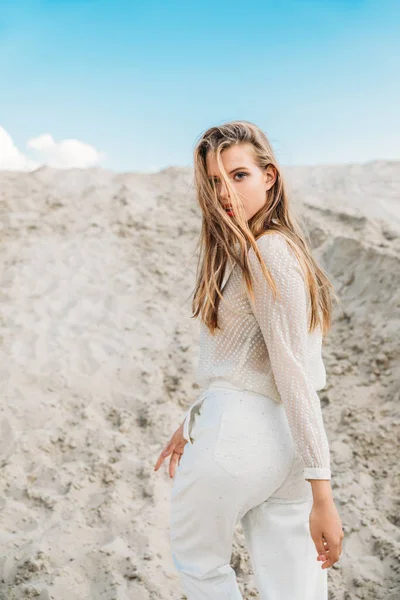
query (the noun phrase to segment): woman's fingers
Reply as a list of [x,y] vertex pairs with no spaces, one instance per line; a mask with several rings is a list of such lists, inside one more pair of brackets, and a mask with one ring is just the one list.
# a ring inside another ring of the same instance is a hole
[[163,453],[161,453],[158,458],[156,463],[154,467],[154,471],[157,471],[161,465],[164,460],[165,456],[164,458]]
[[157,471],[165,459],[172,451],[173,447],[171,441],[165,447],[159,456],[159,457],[154,467],[154,471]]
[[170,477],[173,477],[175,471],[176,465],[180,463],[180,459],[187,441],[183,436],[183,422],[176,431],[173,435],[168,443],[163,450],[159,456],[157,461],[154,467],[154,471],[158,470],[165,459],[167,457],[172,454],[170,461],[169,468]]
[[322,537],[316,542],[315,543],[316,549],[318,554],[317,559],[322,560],[320,559],[325,560],[326,558],[326,552],[327,548],[324,544],[324,540]]
[[[317,551],[318,553],[317,560],[324,561],[329,557],[329,547],[325,539],[322,537],[319,543],[320,544],[316,544]],[[321,548],[321,550],[318,549]]]
[[337,562],[342,552],[342,542],[344,535],[343,529],[341,529],[339,536],[334,538],[328,542],[326,547],[329,548],[327,556],[327,560],[320,566],[323,568],[328,568]]
[[180,455],[177,452],[173,452],[170,460],[169,467],[169,474],[171,478],[173,478],[175,471],[176,467],[179,462]]
[[329,548],[326,555],[326,560],[321,566],[321,568],[329,568],[339,560],[340,552],[340,542],[341,542],[340,538],[336,539],[327,539],[328,543],[326,548]]

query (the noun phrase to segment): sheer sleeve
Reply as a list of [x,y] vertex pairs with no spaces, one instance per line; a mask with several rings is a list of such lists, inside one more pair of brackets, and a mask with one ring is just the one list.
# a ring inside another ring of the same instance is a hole
[[249,297],[255,317],[258,322],[266,344],[275,381],[285,409],[293,440],[304,462],[303,474],[305,479],[331,479],[329,444],[323,423],[322,412],[319,398],[309,375],[309,366],[307,362],[308,324],[308,302],[306,285],[300,265],[291,247],[280,233],[262,235],[257,241],[258,247],[268,269],[272,275],[281,296],[274,299],[272,290],[264,276],[254,251],[250,249],[248,257],[251,266],[255,298],[253,303]]

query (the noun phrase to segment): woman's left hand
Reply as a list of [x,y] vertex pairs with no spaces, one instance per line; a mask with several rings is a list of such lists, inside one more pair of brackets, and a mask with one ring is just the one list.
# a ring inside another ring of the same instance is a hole
[[328,499],[325,501],[314,503],[309,518],[310,532],[318,554],[317,559],[322,561],[321,569],[325,569],[330,567],[338,561],[342,550],[342,543],[344,536],[341,520],[333,499]]
[[174,475],[176,467],[180,462],[181,457],[183,453],[185,445],[189,442],[183,437],[183,429],[184,421],[175,432],[172,436],[170,440],[161,453],[154,467],[154,471],[157,471],[167,456],[172,455],[169,464],[169,474],[172,479]]

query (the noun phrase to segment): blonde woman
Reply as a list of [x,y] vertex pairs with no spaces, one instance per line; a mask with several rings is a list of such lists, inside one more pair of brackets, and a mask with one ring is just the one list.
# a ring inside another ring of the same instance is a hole
[[308,244],[291,211],[283,178],[267,136],[256,126],[248,121],[233,121],[207,130],[200,138],[193,153],[197,198],[203,213],[198,274],[193,299],[193,317],[200,317],[200,358],[195,380],[203,389],[155,463],[155,471],[169,455],[169,473],[172,478],[170,536],[173,560],[188,600],[236,600],[242,598],[230,561],[235,525],[241,521],[261,600],[327,600],[327,568],[337,562],[342,551],[343,529],[331,490],[330,452],[317,391],[325,386],[326,376],[321,350],[322,339],[331,327],[332,299],[338,300],[329,279],[313,257]]

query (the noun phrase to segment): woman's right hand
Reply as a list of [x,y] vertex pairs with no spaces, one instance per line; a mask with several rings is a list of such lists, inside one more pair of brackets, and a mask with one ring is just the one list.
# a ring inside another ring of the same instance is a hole
[[154,467],[154,471],[157,471],[165,459],[171,454],[171,458],[169,464],[169,474],[172,479],[174,476],[176,467],[179,463],[184,450],[185,445],[189,442],[183,437],[183,432],[184,420],[176,431],[175,431],[170,440],[164,448],[159,456],[157,461]]
[[333,499],[329,498],[319,502],[314,502],[309,518],[310,532],[318,554],[317,559],[323,561],[321,568],[328,568],[337,562],[342,551],[342,542],[344,535],[341,520]]

